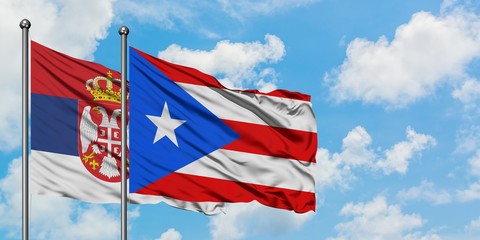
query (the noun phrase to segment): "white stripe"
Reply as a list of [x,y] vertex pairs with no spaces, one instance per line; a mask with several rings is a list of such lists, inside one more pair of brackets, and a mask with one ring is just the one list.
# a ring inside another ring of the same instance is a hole
[[[98,179],[92,175],[86,170],[78,156],[75,156],[32,150],[30,155],[31,161],[30,171],[31,183],[31,192],[35,194],[67,197],[93,203],[120,203],[120,182],[116,183],[106,182]],[[203,212],[207,214],[214,214],[224,212],[224,203],[210,202],[187,202],[160,196],[145,195],[137,194],[129,194],[128,198],[130,203],[146,204],[152,204],[164,202],[174,207]]]
[[310,102],[285,98],[242,92],[183,83],[176,83],[181,87],[199,102],[221,119],[252,123],[312,132],[316,132],[316,123]]
[[226,180],[256,184],[308,192],[314,192],[315,187],[313,175],[315,166],[315,163],[280,158],[221,149],[213,152],[208,155],[203,157],[176,171],[176,172],[193,175]]

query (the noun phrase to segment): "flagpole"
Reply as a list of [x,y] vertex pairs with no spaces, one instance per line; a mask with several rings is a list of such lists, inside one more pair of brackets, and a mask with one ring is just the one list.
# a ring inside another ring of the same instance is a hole
[[127,240],[127,190],[127,165],[126,161],[127,157],[126,155],[127,127],[126,121],[127,119],[127,78],[127,62],[126,64],[127,56],[127,35],[129,34],[129,30],[126,26],[122,26],[119,30],[119,33],[121,37],[121,114],[121,133],[122,137],[121,146],[121,240]]
[[28,19],[22,19],[19,25],[22,30],[22,240],[28,240],[29,234],[29,193],[28,160],[28,149],[29,147],[28,142],[29,138],[28,129],[29,100],[29,29],[32,25]]

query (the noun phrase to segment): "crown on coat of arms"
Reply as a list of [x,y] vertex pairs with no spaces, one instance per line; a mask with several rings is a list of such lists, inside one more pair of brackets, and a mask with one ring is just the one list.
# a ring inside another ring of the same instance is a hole
[[[94,102],[95,101],[107,101],[111,102],[120,103],[121,101],[121,89],[117,90],[119,91],[114,91],[113,88],[112,80],[121,81],[118,79],[113,79],[112,76],[112,72],[108,71],[107,73],[107,77],[101,76],[96,77],[92,79],[87,80],[86,85],[87,90],[90,92],[93,97]],[[105,84],[106,85],[100,87],[99,82],[104,80]]]

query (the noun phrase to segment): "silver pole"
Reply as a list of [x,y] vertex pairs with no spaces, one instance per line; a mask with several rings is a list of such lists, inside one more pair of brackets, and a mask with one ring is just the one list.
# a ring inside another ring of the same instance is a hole
[[126,26],[122,26],[119,30],[119,33],[121,37],[121,103],[121,133],[122,137],[121,146],[121,240],[127,240],[127,190],[127,173],[126,152],[127,130],[127,126],[126,122],[127,118],[127,83],[127,61],[127,37],[129,30]]
[[28,19],[22,19],[19,25],[22,30],[22,240],[28,240],[29,234],[29,195],[28,156],[29,144],[28,146],[29,138],[28,130],[29,98],[29,29],[32,25]]

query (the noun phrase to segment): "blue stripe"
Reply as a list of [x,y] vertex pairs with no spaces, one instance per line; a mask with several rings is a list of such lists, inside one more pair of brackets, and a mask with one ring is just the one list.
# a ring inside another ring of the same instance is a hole
[[78,104],[76,100],[72,99],[55,97],[38,94],[32,94],[31,101],[31,148],[37,150],[70,155],[78,156]]

